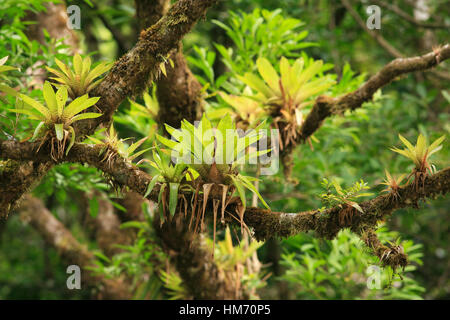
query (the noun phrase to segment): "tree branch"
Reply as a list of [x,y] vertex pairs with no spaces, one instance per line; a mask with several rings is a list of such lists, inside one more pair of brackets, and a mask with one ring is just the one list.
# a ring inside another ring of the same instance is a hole
[[93,91],[90,95],[102,97],[96,105],[103,114],[100,118],[77,122],[77,137],[92,134],[99,125],[109,123],[113,114],[121,102],[127,97],[132,97],[140,93],[148,86],[149,82],[155,79],[159,74],[159,66],[166,58],[172,49],[176,48],[183,37],[192,29],[196,22],[206,14],[206,10],[216,2],[216,0],[178,0],[157,23],[147,29],[142,31],[138,42],[133,48],[118,60],[103,81]]
[[41,200],[34,198],[30,196],[26,196],[21,206],[19,211],[23,219],[31,224],[37,232],[41,234],[46,242],[57,250],[59,254],[68,265],[73,264],[77,265],[81,268],[82,286],[88,285],[90,287],[101,288],[100,297],[104,299],[130,299],[131,295],[128,289],[128,285],[120,279],[109,279],[102,276],[95,276],[88,271],[83,269],[89,266],[92,266],[95,259],[94,255],[89,251],[74,238],[70,231],[66,229],[62,223],[58,221],[44,205]]
[[[148,82],[154,78],[159,72],[159,65],[169,53],[193,27],[197,21],[205,15],[207,9],[214,4],[217,0],[179,0],[172,7],[167,14],[154,25],[141,33],[141,37],[136,45],[117,62],[105,78],[90,95],[101,97],[96,106],[104,115],[96,119],[85,120],[75,123],[74,127],[77,133],[78,142],[85,136],[94,133],[99,124],[106,124],[110,122],[113,114],[123,100],[140,92],[146,87]],[[45,175],[52,166],[52,162],[42,163],[38,166],[30,162],[13,170],[1,172],[2,178],[0,182],[0,217],[7,216],[9,211],[23,195]],[[25,170],[26,174],[21,173]]]
[[[202,87],[189,68],[182,51],[181,42],[177,49],[173,50],[169,58],[173,64],[166,63],[166,76],[161,75],[156,83],[157,89],[156,93],[159,105],[158,122],[162,125],[166,123],[178,129],[183,119],[193,122],[201,117],[201,91]],[[155,24],[167,11],[170,5],[170,0],[164,0],[153,1],[146,0],[135,0],[136,10],[136,14],[139,19],[141,29],[145,29]]]
[[359,233],[361,239],[368,248],[370,248],[374,255],[380,259],[382,266],[390,266],[395,271],[399,267],[405,268],[408,263],[408,258],[404,251],[403,247],[399,245],[392,245],[388,247],[382,244],[373,228],[365,228]]
[[323,120],[332,115],[341,115],[347,110],[354,110],[362,106],[363,103],[372,99],[375,92],[401,75],[408,73],[430,69],[437,65],[443,61],[450,58],[450,44],[447,44],[434,51],[421,56],[406,58],[399,58],[392,61],[386,65],[377,73],[373,76],[358,89],[338,98],[334,98],[325,96],[319,96],[316,100],[314,105],[301,127],[298,142],[304,141],[314,133],[322,124]]
[[[254,234],[257,240],[266,240],[273,237],[288,237],[302,232],[313,231],[320,237],[328,239],[333,239],[342,228],[349,228],[354,232],[359,234],[364,227],[376,227],[377,223],[392,214],[394,210],[410,206],[417,206],[418,201],[425,198],[432,198],[440,194],[445,194],[450,191],[450,166],[425,179],[424,186],[417,191],[414,183],[399,189],[399,199],[395,200],[389,194],[378,196],[374,199],[359,203],[364,212],[363,214],[353,214],[343,219],[343,215],[353,213],[342,206],[338,206],[322,211],[317,210],[297,213],[272,212],[268,210],[259,208],[247,208],[244,217],[244,222],[254,229]],[[99,153],[102,145],[89,145],[76,143],[72,148],[64,161],[86,163],[99,169],[111,176],[117,184],[127,187],[141,194],[145,194],[147,187],[151,180],[151,176],[129,163],[119,156],[114,157],[111,163],[102,162]],[[35,161],[46,161],[50,158],[47,146],[42,147],[37,154],[38,141],[34,143],[10,141],[0,141],[0,158],[19,159],[35,159]],[[147,198],[157,202],[159,187],[157,186]],[[232,203],[228,210],[233,211]]]
[[358,203],[365,213],[356,213],[344,222],[342,218],[347,208],[343,206],[338,206],[322,211],[316,210],[297,213],[290,213],[274,212],[257,208],[250,208],[246,210],[244,220],[247,225],[253,227],[255,236],[258,240],[266,240],[273,237],[289,237],[299,233],[310,231],[315,231],[318,236],[327,239],[331,239],[335,237],[339,231],[345,228],[349,228],[354,232],[358,234],[367,227],[375,227],[379,221],[382,221],[392,214],[394,210],[411,206],[417,207],[418,200],[429,198],[433,198],[441,194],[447,194],[450,190],[450,166],[431,176],[427,177],[423,188],[416,190],[416,186],[412,184],[399,189],[399,200],[393,199],[390,194],[380,195],[373,199]]
[[449,29],[450,25],[447,25],[443,23],[429,23],[417,20],[415,18],[404,11],[396,5],[382,1],[375,0],[374,3],[375,3],[391,11],[400,17],[412,24],[418,27],[424,28],[437,29]]

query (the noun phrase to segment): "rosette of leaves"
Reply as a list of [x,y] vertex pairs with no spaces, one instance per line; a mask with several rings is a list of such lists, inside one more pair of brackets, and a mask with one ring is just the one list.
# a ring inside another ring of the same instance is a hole
[[92,136],[89,136],[88,139],[98,145],[102,145],[102,147],[99,154],[104,156],[101,161],[106,161],[109,167],[111,167],[115,157],[119,156],[131,163],[135,159],[152,148],[148,148],[135,152],[149,137],[145,137],[130,145],[126,144],[125,141],[131,138],[123,139],[119,139],[117,132],[115,130],[113,125],[111,125],[103,140],[98,139]]
[[[211,123],[204,115],[197,127],[183,119],[180,130],[178,130],[166,124],[166,129],[172,136],[172,141],[157,134],[157,139],[164,145],[168,147],[171,154],[179,163],[184,163],[198,174],[195,180],[196,189],[195,198],[202,190],[203,205],[193,208],[198,210],[197,225],[200,220],[203,227],[203,219],[208,199],[212,194],[213,202],[214,223],[215,222],[220,201],[221,202],[223,222],[226,208],[232,199],[232,195],[237,191],[240,201],[237,205],[237,212],[240,217],[240,221],[243,225],[243,216],[246,206],[246,190],[250,190],[258,196],[264,206],[269,207],[253,184],[256,179],[239,173],[237,169],[238,164],[244,163],[253,157],[269,152],[271,150],[262,150],[248,155],[248,147],[258,142],[262,136],[258,133],[259,126],[242,137],[237,134],[236,127],[228,113],[220,121],[216,127],[212,127]],[[196,204],[196,199],[192,202]]]
[[382,192],[389,192],[395,201],[399,198],[399,194],[398,191],[401,186],[401,183],[404,179],[406,175],[404,174],[403,174],[398,177],[392,176],[387,169],[385,169],[386,179],[385,177],[384,181],[380,184],[388,186],[386,188],[381,191]]
[[434,141],[431,145],[428,145],[425,137],[421,134],[419,134],[415,147],[405,138],[399,133],[399,138],[406,147],[407,148],[401,149],[393,147],[389,149],[395,152],[400,154],[406,157],[414,162],[415,166],[412,173],[408,176],[408,180],[413,174],[415,179],[416,190],[421,182],[422,186],[428,173],[432,174],[436,171],[434,165],[430,164],[429,159],[430,156],[441,149],[443,148],[441,144],[444,140],[446,136],[442,136]]
[[148,186],[144,197],[147,197],[153,190],[158,182],[160,186],[158,198],[161,219],[161,223],[165,220],[167,201],[167,192],[169,196],[168,206],[170,217],[174,216],[179,198],[183,198],[185,216],[186,218],[188,209],[189,209],[187,200],[183,194],[179,195],[179,191],[187,188],[192,189],[190,185],[186,184],[187,178],[186,174],[188,169],[188,165],[181,163],[173,163],[169,155],[164,152],[156,144],[153,151],[153,161],[145,159],[144,161],[148,162],[157,172],[153,177]]
[[[102,157],[101,161],[106,163],[109,168],[112,168],[115,160],[119,157],[123,158],[130,163],[136,158],[152,148],[147,148],[136,152],[136,150],[147,140],[147,136],[130,145],[126,144],[125,141],[129,139],[119,139],[117,134],[112,124],[104,137],[100,139],[89,135],[88,139],[91,140],[94,144],[102,146],[98,155]],[[108,174],[104,173],[104,175],[109,183],[114,189],[118,193],[121,187],[116,181],[113,177]]]
[[73,58],[73,70],[68,66],[56,58],[55,57],[55,62],[60,70],[53,69],[55,68],[46,67],[48,71],[55,75],[57,77],[49,77],[58,83],[58,84],[67,86],[69,95],[72,99],[87,94],[99,84],[104,79],[96,79],[111,68],[112,64],[104,62],[100,63],[91,70],[91,61],[90,57],[83,58],[77,53]]
[[[45,105],[23,94],[18,94],[25,104],[31,107],[31,109],[10,109],[10,111],[27,115],[31,119],[40,121],[35,130],[32,139],[42,138],[42,141],[38,149],[39,150],[43,143],[50,140],[51,148],[51,157],[56,161],[62,158],[65,149],[67,155],[75,141],[75,132],[72,124],[77,121],[88,119],[97,118],[103,114],[89,112],[81,113],[95,104],[100,98],[96,97],[89,98],[87,94],[77,98],[67,105],[68,97],[68,87],[62,86],[55,92],[53,88],[49,82],[45,82],[43,88],[43,96],[45,101]],[[67,148],[65,148],[67,141],[69,141]]]
[[[10,66],[5,65],[9,57],[7,56],[6,56],[0,59],[0,79],[4,80],[5,76],[2,73],[13,70],[16,70],[17,68]],[[10,95],[15,96],[17,95],[17,91],[2,82],[0,82],[0,92],[3,92]],[[0,96],[0,98],[2,98],[3,99],[4,98]]]
[[[224,276],[229,279],[229,283],[236,283],[236,285],[243,286],[250,295],[253,295],[257,289],[262,287],[266,284],[264,278],[268,276],[266,272],[257,271],[250,268],[252,257],[263,244],[263,242],[253,241],[248,242],[248,240],[244,239],[234,246],[233,243],[231,233],[228,225],[225,230],[225,235],[223,240],[217,242],[217,246],[215,245],[215,241],[213,239],[213,248],[215,261],[219,269],[223,271]],[[237,284],[234,277],[239,276],[242,281]],[[236,270],[241,270],[242,273],[236,275]]]
[[330,77],[326,76],[320,75],[324,68],[323,62],[320,60],[310,62],[305,68],[305,62],[303,58],[298,59],[291,65],[286,57],[281,57],[279,65],[279,74],[266,58],[258,58],[256,64],[259,75],[251,73],[246,73],[238,78],[252,89],[254,93],[251,98],[259,102],[266,108],[268,113],[272,116],[274,125],[276,128],[280,129],[281,139],[280,147],[282,148],[291,143],[295,143],[295,139],[297,136],[297,128],[304,122],[303,117],[302,110],[314,103],[313,97],[325,91],[335,83]]

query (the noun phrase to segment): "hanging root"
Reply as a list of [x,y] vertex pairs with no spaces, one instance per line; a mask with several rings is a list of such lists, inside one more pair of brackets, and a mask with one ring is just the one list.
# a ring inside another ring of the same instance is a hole
[[212,255],[214,259],[215,244],[216,240],[216,225],[218,208],[221,200],[215,199],[213,201],[213,246]]
[[404,251],[403,247],[400,245],[393,245],[389,247],[382,244],[376,235],[375,230],[371,229],[366,229],[360,233],[361,240],[367,245],[380,260],[380,262],[383,267],[390,266],[395,273],[400,266],[403,270],[408,264],[408,258]]
[[354,215],[357,214],[357,210],[353,207],[347,204],[345,204],[345,207],[339,211],[339,225],[342,226],[351,226],[351,225],[353,218]]
[[[51,138],[49,139],[50,147],[50,157],[56,162],[63,158],[65,148],[69,133],[68,131],[64,130],[64,136],[62,140],[58,140],[53,134],[51,134]],[[47,138],[47,134],[46,134],[38,148],[38,151],[44,143],[48,140]]]

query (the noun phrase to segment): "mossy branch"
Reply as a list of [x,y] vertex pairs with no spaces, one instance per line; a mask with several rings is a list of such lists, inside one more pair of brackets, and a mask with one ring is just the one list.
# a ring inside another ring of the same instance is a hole
[[91,135],[99,125],[110,122],[113,114],[124,99],[140,94],[159,74],[159,65],[170,52],[177,47],[182,38],[191,30],[198,20],[205,16],[207,9],[214,4],[217,0],[178,0],[157,23],[142,31],[136,45],[118,60],[103,81],[93,91],[90,95],[102,97],[96,106],[104,113],[102,117],[79,122],[76,127],[77,135]]
[[318,96],[312,109],[306,118],[300,129],[300,134],[297,142],[305,141],[309,137],[320,127],[325,119],[333,115],[341,115],[348,110],[352,111],[362,106],[363,103],[371,100],[377,91],[403,74],[431,69],[441,63],[441,62],[450,58],[450,44],[447,44],[429,53],[421,56],[406,58],[399,58],[392,61],[383,67],[379,72],[374,75],[358,89],[343,96],[335,98],[324,96]]
[[[315,231],[317,236],[327,239],[333,239],[341,229],[348,228],[359,235],[367,227],[376,227],[378,222],[383,220],[390,216],[394,210],[407,207],[417,207],[419,199],[434,198],[439,195],[448,193],[450,189],[450,166],[424,179],[423,187],[416,188],[414,182],[397,190],[398,197],[393,197],[389,194],[380,195],[373,199],[359,203],[364,213],[355,213],[343,220],[341,215],[349,213],[345,206],[337,206],[324,210],[317,210],[295,213],[274,212],[259,208],[247,208],[244,217],[244,222],[254,230],[254,235],[257,240],[265,240],[275,237],[288,237],[302,232]],[[111,163],[104,162],[99,154],[101,146],[76,143],[65,158],[60,161],[79,163],[86,163],[110,175],[119,186],[125,186],[143,195],[146,191],[147,187],[151,180],[151,176],[119,156],[114,157]],[[36,153],[38,143],[7,141],[0,141],[0,158],[13,159],[33,160],[37,162],[46,162],[50,161],[48,146],[44,146]],[[148,197],[152,200],[157,201],[158,187],[155,187]]]
[[[177,47],[182,38],[190,31],[197,21],[205,15],[208,8],[214,4],[217,0],[179,0],[171,8],[155,25],[143,31],[137,44],[127,53],[118,60],[105,78],[89,95],[102,97],[96,105],[96,112],[101,111],[104,115],[96,119],[88,119],[78,122],[74,127],[78,142],[87,135],[93,134],[99,125],[109,123],[114,113],[122,101],[139,93],[146,88],[147,84],[158,74],[161,57],[167,56],[173,49]],[[22,196],[36,185],[52,166],[52,161],[38,164],[20,162],[16,163],[17,170],[11,170],[7,172],[3,172],[0,181],[0,216],[6,216]]]

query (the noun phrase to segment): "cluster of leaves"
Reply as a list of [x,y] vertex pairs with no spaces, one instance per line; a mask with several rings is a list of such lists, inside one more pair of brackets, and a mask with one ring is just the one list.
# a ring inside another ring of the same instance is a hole
[[[373,195],[373,193],[362,192],[369,189],[367,183],[362,180],[355,182],[351,187],[343,189],[336,179],[331,181],[331,182],[324,178],[321,183],[322,187],[327,191],[321,194],[320,197],[325,205],[325,206],[330,207],[344,204],[350,206],[362,213],[364,212],[355,200],[359,198]],[[334,189],[334,192],[331,190]]]
[[220,268],[226,271],[238,271],[237,277],[240,278],[240,282],[235,279],[230,279],[230,282],[235,282],[239,286],[244,288],[250,294],[255,293],[257,289],[260,289],[266,286],[266,280],[269,275],[260,270],[255,270],[247,265],[247,261],[251,260],[254,255],[256,255],[257,250],[263,246],[263,242],[252,241],[247,244],[245,237],[238,245],[233,245],[230,229],[227,227],[225,231],[224,239],[218,242],[216,246],[213,246],[215,260],[219,268]]
[[303,110],[315,102],[311,99],[318,94],[323,92],[335,83],[327,76],[320,76],[324,69],[322,60],[314,61],[307,59],[308,66],[304,67],[305,63],[305,58],[298,58],[292,65],[285,57],[281,57],[279,64],[280,76],[267,58],[257,58],[256,64],[260,77],[252,73],[246,73],[238,78],[252,89],[253,93],[250,97],[259,103],[271,117],[275,127],[281,130],[281,148],[291,143],[295,143],[295,139],[297,135],[297,129],[303,122]]
[[177,163],[185,163],[191,169],[196,172],[202,184],[211,184],[224,185],[224,194],[231,185],[237,190],[244,210],[246,206],[245,188],[257,195],[266,207],[269,207],[251,182],[255,180],[250,177],[242,175],[236,169],[238,164],[242,164],[254,157],[257,157],[270,151],[268,149],[255,152],[251,155],[248,154],[248,147],[258,142],[263,137],[257,128],[244,136],[239,136],[230,115],[228,114],[220,120],[220,121],[215,129],[205,115],[197,126],[183,120],[180,131],[166,124],[167,131],[171,134],[174,140],[170,140],[158,134],[157,138],[160,142],[168,147],[172,156],[175,156]]
[[[32,22],[23,20],[29,12],[36,13],[42,12],[46,10],[45,3],[50,2],[49,0],[3,0],[0,4],[0,21],[2,21],[0,28],[0,41],[3,45],[0,48],[0,57],[10,55],[12,64],[21,67],[28,75],[32,75],[33,71],[42,64],[42,61],[51,61],[55,56],[61,59],[65,59],[69,47],[63,43],[63,39],[59,39],[51,38],[47,30],[43,29],[44,39],[44,43],[40,43],[36,40],[30,40],[25,31]],[[25,79],[20,79],[17,84],[27,88],[33,81],[32,76]]]
[[157,117],[159,110],[159,105],[156,94],[157,85],[153,82],[151,93],[147,92],[144,92],[143,97],[143,104],[130,99],[128,100],[130,104],[129,108],[120,108],[117,114],[114,115],[114,122],[123,125],[128,129],[132,130],[136,134],[142,134],[149,137],[149,141],[151,142],[158,128]]
[[[0,59],[0,79],[4,80],[2,79],[9,80],[1,73],[6,72],[11,70],[15,70],[17,68],[10,66],[4,64],[8,61],[8,56],[7,56]],[[17,92],[13,89],[7,85],[1,82],[0,83],[0,91],[13,96],[17,95]]]
[[[160,187],[158,196],[158,200],[161,219],[162,223],[165,219],[165,206],[166,202],[165,193],[167,187],[169,191],[169,210],[170,216],[174,216],[177,207],[179,191],[187,187],[193,189],[189,185],[185,183],[188,178],[187,173],[187,165],[183,163],[173,163],[169,155],[164,152],[156,145],[153,154],[153,161],[146,160],[157,172],[153,177],[148,186],[144,197],[147,197],[151,193],[158,182],[160,183]],[[185,211],[189,208],[185,207]]]
[[398,191],[401,186],[401,184],[404,179],[406,175],[404,174],[401,175],[397,177],[391,175],[387,169],[385,169],[385,173],[386,177],[384,180],[381,184],[386,186],[387,187],[381,191],[383,192],[387,192],[391,194],[395,198],[393,199],[398,199],[399,195],[398,196]]
[[215,45],[222,57],[223,63],[228,67],[231,72],[238,74],[249,68],[255,68],[254,61],[259,57],[265,57],[271,61],[275,60],[282,56],[293,58],[297,57],[303,49],[316,45],[315,43],[304,41],[308,34],[307,30],[299,31],[305,24],[299,19],[288,17],[282,14],[282,10],[278,9],[273,11],[256,9],[250,13],[240,12],[239,13],[229,12],[230,16],[226,24],[214,19],[213,22],[226,31],[227,36],[231,39],[236,49],[218,44]]
[[431,174],[435,171],[432,166],[428,161],[429,157],[436,152],[442,149],[442,145],[441,144],[444,140],[446,136],[442,136],[434,141],[431,145],[428,145],[425,137],[421,134],[419,134],[415,147],[405,138],[399,133],[399,138],[406,147],[405,149],[391,148],[391,150],[400,154],[408,158],[414,162],[415,166],[415,170],[422,173],[426,173],[428,170]]
[[53,85],[58,87],[62,85],[67,87],[70,98],[74,99],[83,95],[87,94],[99,84],[103,79],[94,80],[109,70],[112,66],[112,64],[104,62],[100,63],[91,70],[91,66],[92,62],[90,57],[83,58],[78,54],[73,55],[73,71],[65,64],[56,58],[55,61],[60,70],[48,67],[46,67],[49,72],[53,73],[56,77],[49,77],[58,83]]
[[[46,106],[24,94],[19,95],[25,104],[31,107],[31,109],[10,109],[14,112],[28,115],[30,119],[36,120],[40,121],[35,130],[33,135],[33,139],[39,138],[43,137],[41,145],[45,142],[49,135],[52,147],[51,157],[56,160],[62,157],[64,150],[68,153],[75,142],[75,132],[72,124],[77,121],[85,119],[98,118],[102,114],[93,112],[81,113],[85,110],[94,105],[100,99],[97,97],[89,98],[87,94],[74,99],[71,103],[67,105],[68,95],[68,87],[62,86],[55,92],[52,86],[49,82],[44,82],[43,94]],[[70,134],[70,143],[65,150],[65,144]],[[57,141],[57,150],[53,150],[54,142],[55,137]]]
[[[131,138],[123,139],[119,139],[118,135],[112,124],[109,129],[102,138],[98,138],[94,136],[89,136],[88,139],[92,141],[94,144],[103,146],[101,147],[99,155],[103,156],[102,161],[106,161],[110,167],[112,163],[116,156],[119,156],[123,158],[127,161],[131,162],[135,159],[140,156],[152,148],[148,148],[135,152],[147,139],[147,136],[130,145],[126,144],[125,141]],[[100,129],[97,133],[101,133]]]
[[[442,149],[441,143],[445,140],[445,136],[442,136],[434,141],[431,145],[428,145],[425,137],[421,134],[419,134],[415,147],[405,138],[399,133],[399,137],[401,141],[406,147],[405,149],[401,149],[393,147],[391,150],[402,155],[407,158],[413,161],[415,166],[408,178],[410,178],[414,174],[416,190],[418,189],[419,185],[424,183],[424,179],[429,173],[433,174],[436,170],[435,166],[429,163],[429,157],[436,152]],[[406,174],[402,174],[397,179],[391,176],[391,175],[386,169],[386,180],[381,183],[389,187],[383,190],[385,192],[390,192],[394,199],[399,199],[398,191],[401,181],[405,178]]]

